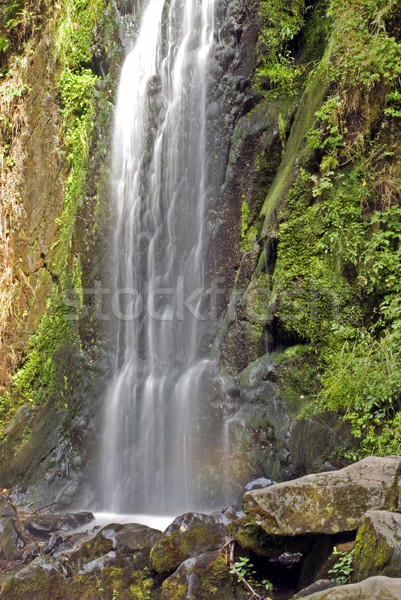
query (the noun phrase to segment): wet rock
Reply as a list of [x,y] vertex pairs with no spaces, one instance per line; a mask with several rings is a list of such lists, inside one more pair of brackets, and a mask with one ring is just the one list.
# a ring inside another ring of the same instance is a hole
[[175,573],[165,580],[162,586],[161,600],[185,600],[189,598],[193,600],[209,600],[212,598],[218,598],[218,600],[229,600],[247,598],[246,592],[240,588],[234,576],[229,573],[229,568],[226,564],[224,557],[220,554],[215,552],[211,552],[202,554],[195,558],[188,559],[179,567]]
[[60,598],[60,590],[64,585],[64,576],[57,570],[55,562],[39,557],[7,581],[1,590],[0,596],[2,600],[37,600],[55,598]]
[[167,573],[172,571],[189,558],[208,552],[219,549],[223,543],[227,532],[227,525],[230,521],[223,515],[216,516],[197,513],[186,513],[176,519],[161,536],[151,551],[151,559],[153,566],[158,573]]
[[112,548],[117,551],[124,554],[129,553],[134,553],[139,550],[150,549],[156,544],[163,532],[144,525],[138,524],[113,524],[105,527],[99,532],[99,536],[112,541]]
[[360,583],[341,586],[333,588],[329,590],[318,592],[311,595],[307,596],[308,600],[399,600],[401,597],[401,579],[396,579],[379,576],[367,579]]
[[299,479],[275,485],[265,489],[246,492],[243,501],[243,509],[249,519],[261,527],[270,535],[292,536],[310,534],[334,534],[353,531],[358,528],[366,511],[370,509],[384,509],[397,506],[399,493],[398,480],[401,468],[401,457],[388,457],[384,458],[370,457],[338,471],[309,475]]
[[47,538],[53,533],[59,531],[69,531],[89,523],[94,520],[93,514],[89,512],[81,512],[77,513],[72,513],[37,516],[26,519],[23,525],[25,530],[32,534],[43,538]]
[[353,563],[354,571],[352,577],[353,581],[360,581],[369,577],[380,575],[391,577],[396,577],[400,575],[401,555],[401,514],[384,511],[368,511],[365,516],[357,535],[357,540]]
[[17,510],[16,509],[10,502],[5,500],[1,500],[0,503],[0,518],[7,518],[5,517],[15,518],[17,514]]
[[302,590],[294,597],[294,600],[301,598],[307,597],[315,593],[322,591],[328,590],[341,585],[341,584],[332,581],[328,579],[320,579]]
[[0,520],[0,549],[2,554],[6,560],[11,561],[16,560],[19,556],[21,548],[26,544],[16,529],[11,518],[5,518]]

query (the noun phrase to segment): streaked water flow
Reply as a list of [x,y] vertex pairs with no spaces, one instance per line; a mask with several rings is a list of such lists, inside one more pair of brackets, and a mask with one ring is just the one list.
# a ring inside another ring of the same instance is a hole
[[202,325],[200,318],[201,290],[204,284],[205,239],[204,226],[208,203],[206,154],[207,150],[206,111],[208,67],[214,44],[214,0],[149,0],[143,11],[141,26],[133,49],[127,57],[121,75],[115,121],[113,164],[113,212],[115,216],[114,264],[114,312],[119,316],[114,372],[107,399],[103,440],[103,505],[108,511],[156,514],[173,514],[202,506],[197,464],[200,425],[198,412],[199,397],[209,361],[201,355],[200,344]]

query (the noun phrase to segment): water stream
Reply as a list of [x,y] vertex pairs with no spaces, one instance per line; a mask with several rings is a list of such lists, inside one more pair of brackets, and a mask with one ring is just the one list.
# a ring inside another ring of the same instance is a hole
[[112,379],[107,397],[104,420],[102,473],[103,479],[103,505],[106,510],[119,513],[176,514],[185,510],[203,508],[198,464],[201,423],[199,400],[210,363],[200,350],[203,322],[201,307],[205,270],[205,218],[210,200],[208,193],[207,142],[208,137],[206,116],[208,68],[214,45],[214,0],[150,0],[144,8],[137,40],[124,64],[119,87],[114,130],[112,181],[114,202],[113,311],[117,324],[116,349]]

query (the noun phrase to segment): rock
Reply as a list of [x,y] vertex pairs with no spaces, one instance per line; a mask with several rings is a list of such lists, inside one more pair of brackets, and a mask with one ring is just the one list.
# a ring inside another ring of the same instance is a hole
[[334,534],[353,531],[358,528],[366,511],[370,509],[382,509],[397,507],[399,494],[398,481],[401,470],[401,457],[369,457],[361,461],[338,471],[309,475],[296,480],[278,484],[264,489],[247,492],[243,500],[243,509],[249,519],[258,524],[271,535],[292,536],[310,534]]
[[332,581],[328,579],[320,579],[302,590],[294,596],[294,600],[299,598],[303,598],[311,595],[318,592],[334,588],[340,586],[341,584]]
[[238,600],[247,598],[246,592],[239,586],[235,577],[229,573],[229,568],[226,564],[224,556],[216,552],[209,552],[201,555],[195,558],[191,558],[182,563],[175,573],[165,580],[162,586],[161,600],[187,600],[189,597],[192,600],[209,600],[212,598],[218,598],[218,600]]
[[150,549],[155,545],[161,536],[162,532],[141,524],[114,524],[104,527],[97,535],[112,541],[112,548],[117,551],[124,554],[129,553],[134,553],[139,550]]
[[401,514],[384,511],[368,511],[365,516],[362,525],[358,531],[356,547],[353,560],[353,565],[354,571],[352,577],[352,581],[360,581],[369,577],[380,575],[391,577],[398,577],[401,573]]
[[47,538],[53,533],[59,531],[69,531],[89,523],[94,520],[93,514],[89,512],[80,512],[78,513],[70,513],[50,515],[40,515],[26,519],[23,525],[25,530],[32,534],[43,538]]
[[0,518],[7,518],[5,517],[15,518],[17,514],[17,510],[16,509],[10,502],[3,500],[1,501],[0,502]]
[[148,572],[133,570],[131,562],[118,557],[114,551],[109,554],[88,564],[79,574],[73,574],[64,568],[63,562],[52,559],[37,558],[31,564],[14,575],[3,587],[0,594],[1,600],[47,600],[51,599],[64,600],[93,600],[118,598],[118,600],[153,600],[154,582]]
[[167,573],[172,571],[189,558],[208,552],[219,549],[223,543],[226,535],[228,520],[222,515],[216,516],[197,513],[186,513],[176,519],[161,536],[154,546],[151,551],[151,559],[153,566],[158,573]]
[[16,529],[11,518],[5,518],[0,520],[0,546],[1,552],[5,559],[9,561],[16,560],[19,556],[20,549],[26,544]]
[[56,598],[60,598],[59,591],[64,585],[64,577],[56,568],[55,563],[39,557],[7,581],[1,589],[0,596],[2,600],[36,600]]
[[118,556],[130,555],[130,560],[136,569],[142,569],[149,568],[150,564],[149,559],[150,550],[160,537],[162,532],[143,525],[137,524],[111,524],[103,528],[93,539],[86,542],[75,552],[71,556],[69,560],[69,566],[74,570],[83,570],[88,564],[114,552]]
[[318,592],[308,596],[308,600],[399,600],[401,597],[401,579],[396,579],[379,576],[367,579],[360,583],[346,585],[333,588],[329,590]]

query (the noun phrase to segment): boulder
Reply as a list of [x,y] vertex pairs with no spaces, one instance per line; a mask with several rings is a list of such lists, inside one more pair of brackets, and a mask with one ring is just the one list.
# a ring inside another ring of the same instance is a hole
[[133,570],[131,561],[118,556],[114,551],[109,554],[88,564],[81,572],[72,574],[64,566],[63,562],[50,559],[38,558],[7,581],[2,588],[0,595],[1,600],[48,600],[52,599],[63,600],[111,600],[118,597],[118,600],[151,600],[155,599],[154,591],[155,585],[154,581],[147,571],[141,570]]
[[352,581],[360,581],[369,577],[377,575],[382,575],[390,577],[396,577],[401,575],[401,514],[384,511],[368,511],[358,532],[356,546],[353,561],[353,565],[354,571],[352,577]]
[[160,573],[167,573],[172,571],[189,558],[197,556],[201,554],[219,549],[223,543],[227,533],[227,525],[231,520],[224,515],[206,515],[198,513],[187,513],[175,519],[161,536],[154,546],[151,551],[151,559],[154,569]]
[[318,592],[328,590],[341,585],[341,584],[332,581],[328,579],[320,579],[315,582],[307,587],[303,589],[294,596],[294,600],[307,597]]
[[239,585],[236,578],[230,574],[230,570],[225,561],[224,556],[216,552],[211,552],[202,554],[195,558],[191,558],[182,563],[175,573],[165,580],[162,586],[161,600],[187,600],[189,597],[192,600],[210,600],[213,598],[220,600],[246,599],[249,595]]
[[243,509],[248,518],[260,526],[271,535],[292,536],[314,534],[334,534],[355,531],[361,523],[364,513],[370,509],[393,509],[397,507],[399,494],[398,481],[401,471],[401,456],[384,458],[370,457],[340,470],[310,475],[291,481],[282,483],[260,490],[249,491],[243,497]]
[[311,595],[307,596],[308,600],[399,600],[401,597],[401,579],[396,579],[379,576],[364,580],[363,582],[336,587],[328,590],[315,593]]
[[89,512],[81,512],[77,513],[74,513],[39,515],[26,519],[23,525],[24,529],[33,535],[44,538],[48,538],[53,533],[59,531],[69,531],[89,523],[94,520],[93,514]]
[[118,556],[122,556],[129,555],[131,563],[138,569],[149,568],[150,564],[149,559],[150,550],[160,537],[162,532],[143,525],[137,524],[112,524],[105,527],[92,539],[86,542],[75,552],[71,556],[69,560],[69,566],[74,570],[82,570],[89,564],[113,552]]
[[36,600],[56,598],[60,598],[60,591],[64,585],[64,578],[57,568],[54,562],[38,557],[26,567],[20,571],[5,583],[1,590],[0,596],[1,600]]
[[11,518],[5,518],[0,520],[0,549],[1,553],[6,560],[11,561],[17,560],[19,557],[19,550],[26,544],[15,527]]

